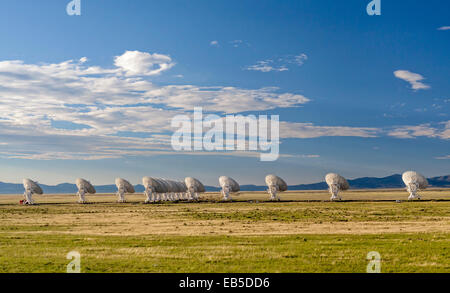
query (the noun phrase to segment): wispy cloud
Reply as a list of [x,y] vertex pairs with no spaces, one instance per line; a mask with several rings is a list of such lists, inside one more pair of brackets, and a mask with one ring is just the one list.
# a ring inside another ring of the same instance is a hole
[[234,40],[229,42],[233,47],[237,48],[243,45],[243,44],[247,44],[247,46],[250,44],[246,43],[242,40]]
[[381,130],[377,128],[359,127],[333,126],[319,126],[312,123],[280,122],[280,136],[287,138],[304,138],[333,137],[366,137],[364,138],[374,137],[378,136],[381,132]]
[[443,26],[437,29],[443,31],[450,30],[450,26]]
[[403,126],[395,127],[388,131],[388,135],[393,137],[406,139],[410,139],[419,137],[436,138],[447,140],[450,139],[450,121],[445,121],[447,122],[442,122],[435,125],[431,125],[430,123],[414,126]]
[[236,39],[230,41],[225,40],[219,41],[221,40],[213,40],[209,42],[209,45],[213,47],[228,47],[230,46],[234,48],[246,47],[250,47],[251,46],[249,42],[248,42],[244,40]]
[[274,61],[272,60],[266,60],[262,61],[259,61],[254,65],[249,66],[244,69],[252,71],[268,72],[275,71],[279,72],[286,71],[289,69],[285,66],[283,66],[277,67],[273,66]]
[[435,157],[435,159],[442,160],[450,160],[450,155],[446,155],[446,156]]
[[273,72],[271,71],[279,72],[288,71],[290,65],[302,66],[309,56],[303,53],[298,55],[288,55],[281,57],[273,59],[269,59],[258,61],[254,65],[248,66],[244,68],[245,70],[265,72]]
[[306,60],[308,60],[308,56],[306,54],[302,53],[302,54],[295,56],[294,55],[293,62],[299,66],[303,65]]
[[413,138],[422,136],[427,137],[437,137],[437,134],[436,129],[432,128],[427,125],[422,125],[420,126],[403,126],[395,129],[389,132],[388,135],[393,137],[400,138]]
[[405,81],[409,82],[411,85],[412,89],[416,90],[425,89],[429,89],[430,87],[422,82],[423,79],[424,81],[424,77],[422,75],[405,70],[398,70],[394,72],[395,77],[396,77]]

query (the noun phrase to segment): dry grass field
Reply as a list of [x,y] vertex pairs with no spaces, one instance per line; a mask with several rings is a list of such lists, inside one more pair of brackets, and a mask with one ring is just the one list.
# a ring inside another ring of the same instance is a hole
[[268,196],[265,192],[244,192],[234,197],[234,203],[222,203],[218,193],[206,193],[199,203],[178,202],[146,205],[142,194],[128,195],[126,204],[117,204],[115,195],[101,195],[89,196],[90,204],[78,205],[75,195],[54,195],[34,196],[37,206],[21,206],[17,203],[23,197],[15,195],[0,195],[0,272],[65,272],[68,261],[65,256],[71,251],[77,251],[81,254],[82,272],[323,272],[365,272],[367,264],[366,256],[369,251],[378,251],[382,256],[382,272],[450,272],[450,189],[432,189],[421,193],[424,200],[416,202],[406,202],[408,194],[403,190],[354,190],[343,193],[344,202],[328,202],[329,194],[324,191],[296,191],[281,194],[283,202],[267,202]]

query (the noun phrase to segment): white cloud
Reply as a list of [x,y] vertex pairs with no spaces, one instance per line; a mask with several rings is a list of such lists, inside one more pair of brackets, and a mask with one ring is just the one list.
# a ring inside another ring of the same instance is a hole
[[234,41],[230,41],[230,44],[234,47],[236,48],[242,45],[243,43],[243,41],[241,40],[232,40]]
[[307,54],[300,54],[295,56],[289,55],[274,59],[270,59],[259,61],[257,61],[255,65],[248,66],[244,68],[245,70],[265,72],[270,72],[274,71],[279,72],[287,71],[289,70],[288,66],[296,65],[301,67],[308,58]]
[[410,139],[419,137],[436,138],[443,139],[445,140],[450,139],[450,121],[443,122],[436,124],[438,125],[425,124],[414,126],[402,126],[396,127],[388,131],[388,135],[393,137],[406,139]]
[[271,65],[273,62],[272,60],[265,60],[263,61],[258,61],[257,64],[249,66],[244,69],[252,71],[268,72],[275,71],[281,72],[284,71],[288,71],[288,68],[284,66],[276,67],[275,67]]
[[441,137],[439,138],[446,139],[450,139],[450,119],[449,121],[440,123],[442,125],[444,125],[444,129],[442,131],[439,136]]
[[299,66],[303,65],[306,60],[308,60],[308,56],[307,55],[303,53],[304,54],[302,54],[295,56],[294,57],[294,62]]
[[219,42],[216,40],[214,40],[210,42],[210,45],[213,46],[219,46]]
[[428,126],[422,125],[420,126],[408,126],[400,127],[389,132],[388,135],[391,136],[398,138],[413,138],[421,136],[428,137],[434,137],[438,136],[435,129]]
[[[172,152],[170,143],[173,130],[170,121],[176,115],[182,114],[191,115],[194,107],[201,106],[205,113],[217,113],[224,114],[251,111],[266,111],[278,108],[289,108],[302,106],[311,100],[303,95],[281,92],[276,88],[245,89],[233,87],[210,87],[191,85],[157,85],[148,80],[147,74],[134,76],[136,72],[148,72],[148,68],[138,67],[129,69],[133,74],[123,74],[123,67],[110,69],[96,66],[88,66],[79,60],[50,64],[27,64],[20,60],[0,62],[0,136],[2,140],[0,147],[0,156],[8,158],[37,159],[60,159],[93,160],[109,158],[120,158],[124,156],[147,156]],[[280,135],[281,139],[292,138],[311,138],[330,136],[375,137],[383,134],[385,130],[373,128],[338,126],[318,126],[311,123],[282,122],[280,124]],[[444,139],[450,139],[450,120],[435,127],[435,132],[428,132],[426,135]],[[403,131],[403,137],[413,137],[425,132],[398,127],[397,131]],[[87,126],[79,129],[55,127],[54,121]]]
[[398,78],[408,82],[411,84],[412,89],[417,90],[424,89],[428,89],[431,87],[421,82],[424,78],[422,75],[405,70],[398,70],[394,72],[394,75]]
[[442,160],[450,160],[450,155],[445,155],[447,156],[435,157],[435,159]]
[[330,136],[337,137],[376,137],[380,132],[380,130],[376,128],[356,127],[336,126],[318,126],[311,123],[280,122],[280,136],[284,138],[314,138]]
[[292,155],[293,157],[302,158],[319,158],[322,156],[318,155]]
[[[163,150],[170,151],[170,134],[175,130],[170,127],[170,120],[176,115],[189,113],[197,106],[202,106],[205,112],[234,113],[249,111],[264,111],[277,108],[294,107],[307,103],[309,99],[301,95],[286,93],[279,93],[277,88],[245,89],[230,87],[206,87],[191,85],[173,85],[159,86],[146,79],[145,75],[129,76],[137,73],[148,74],[148,68],[133,65],[121,58],[115,61],[124,67],[108,69],[92,66],[85,66],[80,60],[49,64],[27,64],[20,60],[0,62],[0,136],[2,140],[0,147],[0,155],[21,158],[46,159],[50,158],[71,159],[81,159],[115,158],[127,155],[148,155],[153,152]],[[54,126],[54,121],[87,126],[81,129],[61,129]],[[144,54],[132,54],[136,56],[148,56]],[[117,136],[127,136],[126,140]],[[125,69],[129,74],[122,74]]]
[[437,29],[443,31],[450,30],[450,26],[443,26]]
[[204,110],[212,112],[233,113],[252,111],[261,111],[278,108],[282,108],[295,107],[306,103],[311,100],[302,95],[286,93],[277,93],[277,88],[270,87],[253,90],[230,87],[201,87],[190,85],[171,85],[162,87],[156,88],[145,93],[146,101],[150,103],[161,104],[190,111],[197,106],[202,106]]
[[169,56],[161,54],[156,53],[152,54],[146,52],[132,51],[126,51],[123,55],[115,57],[115,65],[123,70],[127,76],[145,75],[148,76],[157,75],[164,71],[166,71],[173,67],[175,64]]

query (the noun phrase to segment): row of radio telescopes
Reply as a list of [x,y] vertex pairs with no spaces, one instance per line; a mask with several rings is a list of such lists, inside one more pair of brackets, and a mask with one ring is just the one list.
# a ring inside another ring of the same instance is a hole
[[[153,203],[165,201],[179,201],[181,200],[194,201],[199,201],[199,194],[205,192],[205,187],[200,181],[192,177],[188,177],[182,182],[164,179],[149,177],[144,177],[142,181],[145,188],[144,194],[146,197],[145,203]],[[417,172],[411,171],[403,173],[402,178],[410,195],[408,200],[420,199],[417,191],[427,188],[428,182],[426,178]],[[343,200],[339,195],[339,191],[344,191],[350,188],[348,181],[343,177],[334,173],[330,173],[325,176],[325,181],[329,187],[329,191],[331,195],[331,201]],[[275,175],[267,175],[265,180],[270,196],[270,200],[280,200],[277,192],[282,192],[287,191],[288,186],[283,179]],[[231,193],[236,193],[240,191],[240,185],[233,179],[227,176],[223,176],[218,179],[221,187],[221,192],[224,201],[231,201]],[[34,202],[32,198],[33,194],[43,194],[42,188],[35,182],[29,179],[24,179],[23,183],[25,190],[24,195],[25,199],[24,203],[32,205]],[[76,185],[78,189],[79,203],[87,203],[86,194],[95,194],[96,190],[92,184],[86,180],[82,179],[76,179]],[[126,202],[125,195],[135,193],[133,185],[126,180],[118,177],[115,181],[118,190],[117,193],[119,203]]]

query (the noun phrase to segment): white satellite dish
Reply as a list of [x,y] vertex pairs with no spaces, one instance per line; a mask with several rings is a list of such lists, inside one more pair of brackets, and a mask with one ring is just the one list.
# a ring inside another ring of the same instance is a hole
[[271,195],[270,200],[280,200],[279,196],[277,196],[277,193],[287,191],[288,187],[287,183],[281,178],[275,175],[270,174],[272,175],[267,175],[265,179],[266,184],[268,187],[268,193]]
[[146,203],[156,202],[168,200],[172,200],[176,201],[182,199],[182,195],[186,192],[186,186],[184,183],[176,181],[157,178],[149,177],[143,177],[143,184],[145,188],[144,194],[147,196]]
[[91,194],[95,194],[96,192],[95,187],[88,181],[84,179],[80,178],[79,177],[76,181],[76,185],[78,189],[78,193],[77,194],[79,197],[79,203],[85,203],[88,201],[85,199],[85,195],[86,193]]
[[223,196],[223,200],[227,201],[232,199],[231,198],[230,193],[235,193],[240,191],[240,186],[235,180],[230,177],[226,176],[221,176],[219,179],[219,183],[222,189],[221,192]]
[[126,202],[125,197],[125,193],[135,193],[135,189],[134,189],[133,185],[126,180],[121,178],[117,178],[115,181],[118,191],[117,194],[119,199],[118,200],[119,203],[123,203]]
[[402,179],[403,181],[406,186],[408,192],[410,193],[409,200],[419,199],[420,200],[421,199],[420,195],[417,194],[418,190],[423,190],[427,188],[428,186],[428,182],[426,178],[422,175],[414,171],[408,171],[404,173],[403,172]]
[[331,194],[331,201],[340,200],[342,200],[339,194],[340,191],[344,191],[349,189],[349,184],[347,180],[343,177],[338,174],[332,173],[330,173],[325,176],[325,180],[327,184],[329,187],[329,191]]
[[188,177],[186,178],[185,179],[185,184],[187,188],[187,192],[189,196],[188,200],[197,200],[199,199],[199,195],[197,194],[205,192],[205,188],[204,186],[199,180],[192,177]]
[[43,193],[43,191],[41,187],[35,182],[29,179],[24,179],[23,181],[23,185],[25,190],[24,195],[26,204],[33,205],[34,203],[32,196],[34,194],[42,195]]

